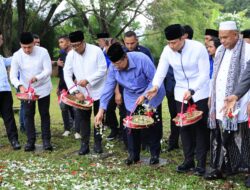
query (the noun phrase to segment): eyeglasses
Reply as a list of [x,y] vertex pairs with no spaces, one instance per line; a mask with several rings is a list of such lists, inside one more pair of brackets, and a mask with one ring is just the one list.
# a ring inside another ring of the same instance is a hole
[[73,49],[77,49],[81,46],[83,42],[79,42],[77,43],[71,43],[71,45]]

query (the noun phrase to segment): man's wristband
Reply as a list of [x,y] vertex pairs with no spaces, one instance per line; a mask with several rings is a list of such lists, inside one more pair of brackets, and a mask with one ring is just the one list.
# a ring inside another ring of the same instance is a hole
[[76,90],[71,94],[75,95],[81,92],[78,90]]
[[193,89],[189,89],[190,92],[192,96],[196,93],[195,92]]

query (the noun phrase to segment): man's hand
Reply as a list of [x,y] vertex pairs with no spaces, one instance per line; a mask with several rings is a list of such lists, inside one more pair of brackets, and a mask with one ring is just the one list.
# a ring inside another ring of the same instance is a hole
[[123,101],[122,98],[122,96],[120,92],[116,92],[115,95],[115,102],[117,105],[121,105]]
[[226,115],[228,115],[231,111],[231,114],[234,110],[235,105],[238,99],[239,98],[235,95],[233,95],[226,97],[224,100],[224,105],[220,111],[221,112],[222,112]]
[[140,105],[144,102],[145,98],[143,95],[141,96],[139,96],[136,101],[136,105]]
[[78,85],[82,87],[86,87],[89,82],[85,79],[84,80],[80,80],[78,83]]
[[85,98],[83,94],[79,92],[80,93],[75,94],[76,98],[81,101],[84,101]]
[[103,119],[104,111],[103,109],[99,109],[99,110],[96,116],[95,117],[95,126],[98,125],[100,125],[101,124]]
[[21,87],[20,85],[18,90],[21,92],[19,93],[25,93],[26,89],[22,84]]
[[57,65],[61,67],[64,67],[64,62],[60,59],[57,60]]
[[147,99],[151,100],[155,95],[156,97],[156,95],[158,91],[158,87],[157,86],[153,86],[150,90],[146,92],[146,95]]
[[33,83],[37,82],[37,78],[36,77],[32,77],[29,82],[32,84]]
[[192,96],[190,91],[189,90],[185,92],[183,98],[185,100],[189,101],[190,100]]

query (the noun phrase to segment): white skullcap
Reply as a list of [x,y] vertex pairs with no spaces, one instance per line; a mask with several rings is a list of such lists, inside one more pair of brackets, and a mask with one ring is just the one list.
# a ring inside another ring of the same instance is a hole
[[238,30],[236,24],[236,22],[234,21],[223,21],[225,22],[221,22],[219,28],[219,30]]

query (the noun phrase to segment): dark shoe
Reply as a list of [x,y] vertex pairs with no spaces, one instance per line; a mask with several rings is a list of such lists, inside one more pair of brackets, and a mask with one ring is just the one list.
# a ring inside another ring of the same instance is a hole
[[158,164],[159,162],[159,157],[157,156],[152,156],[150,159],[150,160],[149,164],[152,165]]
[[124,162],[125,164],[129,166],[130,165],[137,163],[140,159],[138,158],[134,158],[131,156],[129,156]]
[[108,135],[106,139],[109,141],[110,141],[114,140],[117,136],[118,134],[117,130],[111,129],[111,131],[109,135]]
[[245,186],[248,188],[250,188],[250,174],[245,181]]
[[176,149],[179,149],[179,146],[177,145],[169,145],[167,151],[170,152]]
[[94,147],[94,152],[99,154],[103,152],[102,146],[101,142],[95,142]]
[[213,170],[213,171],[206,173],[205,172],[204,179],[209,180],[223,179],[223,177],[222,173],[218,170]]
[[184,163],[178,166],[176,170],[177,172],[182,173],[188,172],[193,170],[195,166],[195,163],[193,162],[185,163],[184,161]]
[[31,143],[27,143],[25,146],[24,151],[27,152],[34,151],[35,149],[35,145]]
[[18,140],[14,140],[10,142],[12,143],[11,144],[14,150],[18,150],[21,149],[21,145],[19,144]]
[[78,153],[80,155],[85,155],[89,153],[90,152],[89,148],[89,144],[87,143],[83,143],[82,142],[81,147]]
[[50,141],[44,141],[43,144],[43,149],[45,150],[52,151],[53,149],[52,145],[51,145]]
[[205,168],[200,167],[196,167],[194,170],[194,175],[201,176],[203,176],[205,173]]

